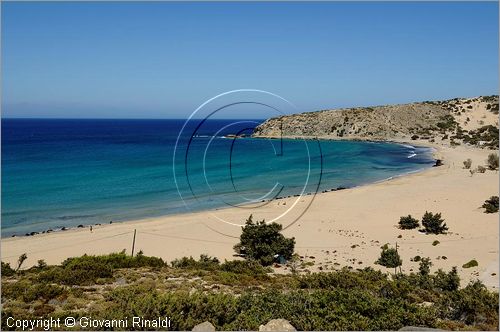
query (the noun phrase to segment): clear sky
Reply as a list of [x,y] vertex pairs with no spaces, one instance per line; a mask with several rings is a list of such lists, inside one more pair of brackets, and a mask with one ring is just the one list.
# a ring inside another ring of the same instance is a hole
[[498,94],[498,2],[468,3],[464,2],[382,3],[179,3],[159,2],[139,3],[121,2],[95,3],[10,3],[2,2],[2,111],[4,117],[25,117],[184,118],[207,99],[225,91],[242,88],[253,88],[273,92],[291,101],[302,111],[340,107],[372,105],[494,94]]

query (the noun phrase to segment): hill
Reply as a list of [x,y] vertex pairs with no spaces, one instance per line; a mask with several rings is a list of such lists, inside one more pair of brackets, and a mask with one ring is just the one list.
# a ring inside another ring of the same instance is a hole
[[255,129],[253,137],[265,137],[276,138],[281,136],[292,138],[310,138],[380,140],[426,140],[432,142],[441,141],[445,144],[455,145],[464,144],[493,148],[498,148],[498,123],[499,101],[498,96],[482,96],[473,98],[458,98],[442,101],[426,101],[407,104],[325,110],[282,116],[269,119]]

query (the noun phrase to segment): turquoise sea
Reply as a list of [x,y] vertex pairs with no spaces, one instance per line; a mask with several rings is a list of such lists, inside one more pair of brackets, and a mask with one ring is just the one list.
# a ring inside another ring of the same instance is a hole
[[97,120],[37,119],[2,119],[2,155],[1,222],[2,236],[20,235],[51,229],[55,230],[85,224],[105,223],[222,207],[304,193],[314,193],[341,187],[353,187],[424,169],[433,165],[430,149],[390,143],[339,141],[274,140],[246,138],[231,139],[223,136],[235,133],[251,134],[249,123],[258,123],[262,121],[221,120],[193,121],[185,127],[182,136],[177,138],[186,120]]

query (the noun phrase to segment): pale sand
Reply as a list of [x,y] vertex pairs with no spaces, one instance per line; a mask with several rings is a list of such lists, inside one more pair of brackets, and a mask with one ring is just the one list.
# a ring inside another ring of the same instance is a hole
[[[485,164],[487,156],[492,151],[461,147],[438,147],[438,154],[442,155],[445,165],[387,181],[355,188],[317,195],[309,208],[299,220],[284,231],[284,235],[296,237],[296,251],[310,261],[316,264],[309,268],[314,271],[321,267],[325,270],[347,266],[358,268],[370,266],[387,271],[392,271],[374,264],[380,253],[380,246],[388,242],[392,247],[397,241],[399,251],[403,259],[403,272],[418,271],[418,264],[410,261],[413,256],[431,257],[433,264],[432,271],[441,268],[448,271],[453,266],[458,266],[464,286],[469,280],[479,278],[490,288],[498,288],[498,273],[499,227],[498,214],[484,214],[481,206],[486,198],[498,194],[499,172],[491,171],[471,176],[468,170],[463,169],[463,159],[472,158],[474,167]],[[136,251],[143,250],[146,255],[160,256],[168,261],[184,256],[196,257],[204,253],[222,259],[233,259],[233,246],[236,242],[241,228],[218,221],[216,217],[242,223],[252,212],[255,219],[271,219],[292,206],[295,197],[274,201],[262,208],[254,209],[233,207],[216,211],[185,214],[95,227],[92,234],[87,228],[27,237],[6,238],[2,240],[2,260],[15,265],[18,255],[28,253],[27,267],[33,265],[41,258],[50,264],[60,263],[64,258],[85,254],[102,254],[124,250],[130,254],[133,230],[137,228]],[[396,226],[400,216],[411,214],[419,219],[425,211],[442,212],[451,233],[445,235],[425,235],[416,230],[399,230]],[[299,200],[296,207],[281,220],[286,226],[301,213],[313,196],[305,196]],[[474,258],[480,263],[477,268],[462,269],[461,265]],[[434,240],[441,241],[437,246],[431,246]]]

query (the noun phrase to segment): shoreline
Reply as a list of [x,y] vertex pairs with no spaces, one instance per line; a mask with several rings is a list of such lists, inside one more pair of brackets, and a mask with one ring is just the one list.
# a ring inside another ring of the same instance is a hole
[[[329,270],[347,266],[362,268],[369,266],[387,272],[391,270],[374,264],[384,242],[392,246],[397,242],[403,259],[403,272],[418,271],[418,263],[411,261],[414,256],[430,257],[433,263],[432,270],[450,270],[452,266],[457,266],[464,287],[469,280],[480,279],[490,288],[498,289],[498,275],[491,271],[498,271],[498,214],[484,214],[480,207],[484,200],[493,195],[498,195],[498,173],[493,171],[471,176],[468,171],[462,168],[462,161],[468,158],[473,159],[475,165],[484,164],[486,156],[493,151],[471,147],[448,147],[426,142],[401,142],[401,144],[423,143],[426,147],[434,148],[433,158],[444,160],[443,166],[433,167],[377,182],[337,191],[319,192],[299,221],[283,231],[284,235],[296,237],[296,250],[305,262],[309,262],[311,271]],[[50,264],[57,264],[68,257],[89,254],[102,254],[124,250],[130,254],[133,232],[137,230],[136,252],[142,249],[146,255],[157,256],[169,261],[184,256],[198,257],[201,253],[217,257],[222,261],[234,259],[232,246],[238,242],[240,228],[221,222],[220,219],[235,220],[242,224],[251,212],[256,220],[270,220],[277,214],[282,213],[294,202],[299,209],[308,205],[305,201],[314,195],[300,197],[300,201],[293,202],[295,197],[276,199],[257,212],[235,207],[231,207],[214,210],[185,213],[95,226],[92,234],[87,228],[76,228],[34,236],[27,236],[4,238],[2,242],[2,260],[14,264],[19,255],[26,252],[28,257],[25,267],[33,266],[39,258]],[[396,226],[400,216],[411,214],[419,219],[425,211],[441,212],[450,230],[446,235],[426,235],[414,230],[400,230]],[[479,267],[467,269],[460,267],[471,259],[479,260]],[[291,212],[282,219],[284,225],[295,217]],[[286,273],[285,267],[275,269],[279,273]],[[441,243],[435,246],[430,244],[436,239]],[[462,250],[465,242],[468,250]]]
[[[84,223],[77,225],[68,225],[41,230],[36,230],[24,233],[22,232],[14,233],[4,236],[2,231],[1,240],[12,238],[23,238],[70,231],[84,229],[106,225],[135,222],[143,220],[150,220],[159,218],[172,217],[188,214],[215,211],[232,207],[226,206],[220,206],[207,209],[192,211],[181,212],[152,216],[146,216],[137,219],[111,220],[110,222],[90,223]],[[426,145],[419,145],[404,141],[357,139],[320,138],[292,137],[281,137],[284,139],[297,140],[302,139],[311,141],[315,140],[326,141],[349,141],[360,142],[383,143],[388,143],[400,145],[407,147],[418,148],[431,148],[430,155],[435,161],[439,160],[436,156],[437,151],[435,147]],[[323,189],[322,191],[305,193],[301,196],[317,195],[341,190],[350,189],[366,186],[383,182],[417,173],[423,172],[436,166],[437,165],[428,166],[419,169],[406,172],[371,182],[362,183],[348,187],[341,186],[334,188]],[[289,198],[299,197],[301,194],[293,194],[295,195],[280,196],[269,200],[265,200],[265,202],[271,202]],[[280,139],[273,137],[244,137],[254,139]],[[237,205],[240,207],[253,204],[247,204]]]

